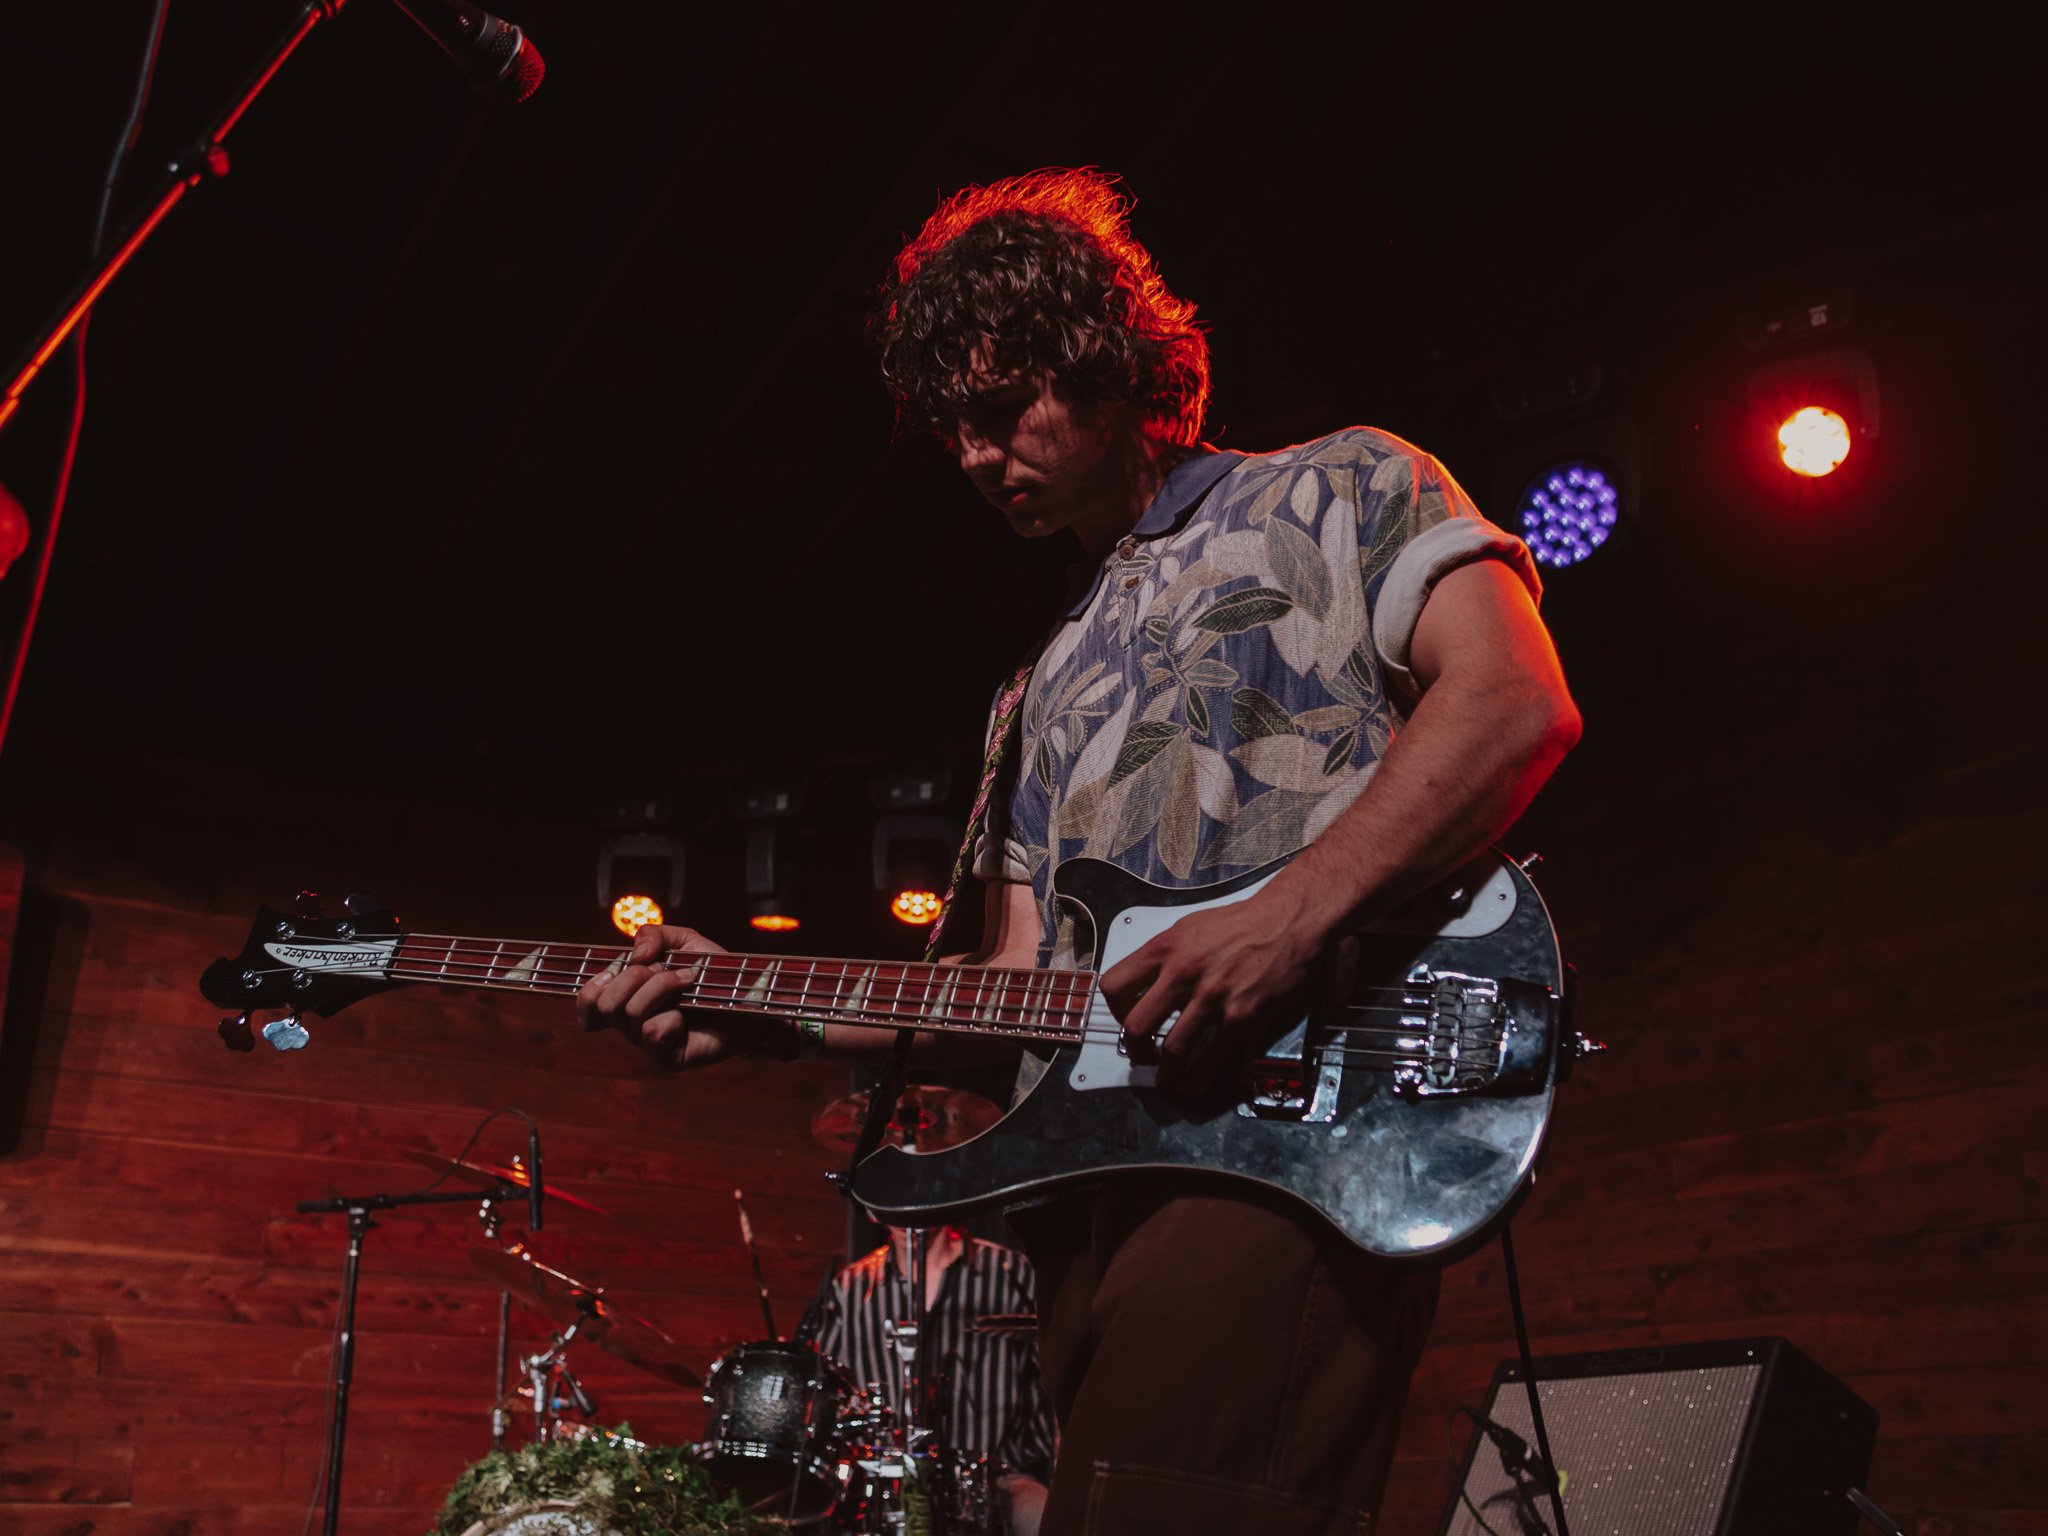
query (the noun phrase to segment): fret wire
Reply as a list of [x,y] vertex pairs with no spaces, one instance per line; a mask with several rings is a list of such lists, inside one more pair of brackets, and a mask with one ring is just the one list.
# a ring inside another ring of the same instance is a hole
[[802,984],[796,1007],[799,1015],[808,1011],[807,1004],[810,987],[815,971],[815,964],[806,964],[802,974]]

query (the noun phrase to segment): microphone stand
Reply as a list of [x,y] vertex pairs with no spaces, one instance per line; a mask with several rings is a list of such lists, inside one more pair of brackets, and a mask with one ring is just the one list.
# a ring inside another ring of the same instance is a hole
[[347,1215],[349,1239],[343,1269],[341,1306],[330,1409],[325,1506],[321,1536],[337,1536],[346,1424],[352,1380],[355,1337],[354,1321],[361,1254],[365,1234],[377,1225],[370,1212],[420,1205],[482,1202],[487,1211],[495,1203],[527,1200],[526,1188],[502,1183],[482,1191],[457,1190],[403,1194],[378,1194],[301,1202],[295,1208],[300,1215],[342,1213]]
[[295,21],[278,40],[230,105],[172,159],[149,207],[130,221],[110,244],[112,254],[93,262],[38,341],[18,362],[0,402],[0,428],[14,415],[24,392],[118,273],[186,194],[207,180],[226,176],[230,165],[222,143],[287,59],[319,23],[338,16],[347,0],[307,0]]

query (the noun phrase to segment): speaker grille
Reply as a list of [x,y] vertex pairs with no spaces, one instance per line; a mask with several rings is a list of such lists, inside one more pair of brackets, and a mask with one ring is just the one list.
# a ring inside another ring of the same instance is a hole
[[[1543,1380],[1540,1390],[1554,1457],[1565,1478],[1564,1501],[1573,1536],[1714,1536],[1762,1367],[1751,1365]],[[1520,1500],[1490,1443],[1481,1445],[1464,1486],[1472,1501],[1501,1536],[1517,1534]],[[1501,1383],[1487,1411],[1490,1416],[1534,1445],[1526,1389],[1516,1380]],[[1486,1536],[1462,1503],[1446,1528],[1448,1536]],[[1538,1505],[1547,1526],[1547,1500]]]

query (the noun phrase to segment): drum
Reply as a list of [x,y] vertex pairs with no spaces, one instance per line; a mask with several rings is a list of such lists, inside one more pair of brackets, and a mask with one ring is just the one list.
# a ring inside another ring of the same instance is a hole
[[844,1488],[834,1432],[843,1406],[852,1396],[852,1385],[837,1366],[806,1344],[771,1342],[738,1346],[713,1364],[704,1396],[713,1410],[702,1447],[706,1468],[715,1482],[732,1491],[750,1511],[780,1517],[794,1524],[814,1523],[830,1514]]

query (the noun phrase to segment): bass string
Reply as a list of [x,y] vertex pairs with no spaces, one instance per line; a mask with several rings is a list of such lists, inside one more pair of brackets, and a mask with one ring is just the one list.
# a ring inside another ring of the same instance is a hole
[[[1053,1020],[1052,1016],[1075,1012],[1071,1006],[1051,1007],[1031,1002],[1009,1002],[993,999],[963,1011],[938,1014],[916,1011],[917,1005],[890,1002],[857,1006],[833,1004],[772,986],[766,989],[728,989],[714,995],[701,987],[674,999],[679,1007],[701,1007],[751,1016],[776,1017],[807,1012],[834,1015],[829,1021],[866,1026],[975,1032],[983,1027],[1009,1034],[1005,1026],[1043,1019],[1045,1038],[1108,1039],[1121,1035],[1121,1029]],[[567,982],[531,983],[523,979],[511,983],[500,978],[449,976],[438,971],[408,972],[392,969],[393,978],[500,989],[545,991],[562,996],[576,989]],[[1346,1003],[1339,1010],[1348,1014],[1396,1014],[1419,1017],[1427,1007]],[[1485,1025],[1435,1029],[1437,1036],[1488,1035]],[[1416,1031],[1380,1026],[1345,1026],[1350,1030],[1408,1035]],[[1084,1017],[1096,1009],[1092,997],[1079,1010]],[[1017,1014],[1015,1021],[1002,1018],[1004,1014]]]
[[[1124,1037],[1121,1028],[1089,1028],[1059,1031],[1005,1026],[984,1019],[960,1024],[925,1019],[909,1021],[876,1013],[861,1012],[858,1017],[836,1021],[860,1027],[927,1029],[936,1033],[964,1033],[1073,1046],[1116,1042]],[[1414,1030],[1372,1026],[1348,1025],[1343,1027],[1345,1042],[1319,1045],[1315,1053],[1323,1061],[1333,1057],[1344,1061],[1372,1058],[1395,1064],[1427,1065],[1439,1060],[1426,1049],[1397,1050],[1386,1046],[1351,1045],[1350,1036],[1379,1035],[1424,1046]],[[1498,1050],[1504,1040],[1501,1033],[1480,1028],[1435,1032],[1435,1041],[1454,1041],[1462,1051],[1468,1047]],[[784,1011],[779,1005],[731,1010],[749,1017],[777,1017]],[[497,984],[448,978],[451,985],[492,986]],[[1384,1009],[1349,1008],[1350,1013],[1397,1011]]]
[[[963,1024],[864,1015],[860,1019],[839,1021],[873,1028],[924,1028],[936,1033],[969,1033],[1018,1040],[1034,1040],[1061,1046],[1112,1043],[1123,1037],[1122,1030],[1083,1027],[1077,1031],[1013,1028],[979,1021]],[[1426,1066],[1442,1062],[1425,1051],[1345,1044],[1320,1044],[1315,1052],[1320,1061],[1377,1060],[1376,1070],[1402,1065]],[[400,978],[503,991],[507,985],[501,981],[438,975],[430,972]],[[1454,1033],[1458,1044],[1498,1049],[1502,1042],[1500,1034],[1462,1029]],[[1343,1028],[1346,1038],[1358,1034],[1392,1035],[1400,1041],[1415,1040],[1415,1031],[1349,1024]],[[776,1017],[782,1009],[733,1009],[747,1016]],[[558,985],[545,989],[549,995],[565,995],[574,988]],[[1350,1007],[1345,1012],[1389,1012],[1393,1009]],[[1438,1030],[1436,1039],[1445,1039],[1445,1033]],[[1290,1060],[1278,1065],[1299,1065]],[[256,974],[284,974],[276,971]]]

